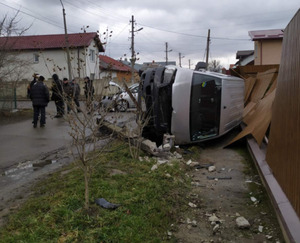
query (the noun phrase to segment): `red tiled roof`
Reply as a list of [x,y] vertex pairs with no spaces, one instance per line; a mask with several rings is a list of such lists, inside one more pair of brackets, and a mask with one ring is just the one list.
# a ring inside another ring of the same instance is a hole
[[283,29],[272,29],[270,30],[265,30],[249,31],[248,33],[252,40],[265,39],[282,39],[283,37]]
[[[60,49],[66,47],[65,38],[65,34],[58,34],[54,35],[45,35],[23,36],[0,37],[0,46],[6,45],[11,50],[29,50],[52,49]],[[100,52],[104,50],[98,35],[95,31],[90,33],[68,34],[69,47],[71,48],[78,47],[82,47],[89,46],[93,40],[95,40]]]
[[99,55],[100,63],[100,68],[104,69],[115,70],[115,71],[130,72],[131,70],[131,68],[121,62],[107,56],[101,55]]

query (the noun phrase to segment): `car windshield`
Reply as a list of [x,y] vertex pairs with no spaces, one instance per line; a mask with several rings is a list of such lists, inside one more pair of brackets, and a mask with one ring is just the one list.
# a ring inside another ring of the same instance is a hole
[[104,94],[102,95],[112,95],[120,93],[123,91],[119,85],[113,82],[109,82],[109,85],[104,88],[104,92],[103,92]]
[[129,88],[132,93],[137,93],[138,91],[139,85],[137,84],[135,84],[129,87]]

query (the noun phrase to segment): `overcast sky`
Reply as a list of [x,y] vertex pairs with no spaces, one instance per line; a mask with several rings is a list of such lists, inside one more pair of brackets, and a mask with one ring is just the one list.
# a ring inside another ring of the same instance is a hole
[[[188,67],[190,62],[192,69],[200,61],[205,61],[206,46],[208,30],[209,28],[211,35],[209,60],[218,59],[224,67],[228,68],[229,64],[237,62],[235,58],[237,50],[252,50],[254,46],[248,34],[250,30],[284,29],[300,7],[299,0],[290,0],[286,1],[278,0],[217,0],[213,1],[195,0],[154,0],[150,1],[132,0],[62,0],[66,11],[68,33],[81,33],[84,26],[90,26],[85,31],[92,32],[99,30],[101,42],[107,42],[105,55],[118,59],[127,57],[129,59],[131,55],[130,47],[131,43],[131,25],[130,21],[133,14],[135,21],[135,30],[142,29],[134,34],[135,50],[138,54],[138,63],[157,61],[166,61],[166,41],[168,45],[168,60],[179,62],[179,52],[182,57],[182,66]],[[5,14],[12,15],[19,9],[19,24],[24,27],[32,25],[25,35],[56,34],[64,34],[61,0],[0,0],[0,14],[1,20]],[[112,32],[111,37],[103,34],[107,29]]]

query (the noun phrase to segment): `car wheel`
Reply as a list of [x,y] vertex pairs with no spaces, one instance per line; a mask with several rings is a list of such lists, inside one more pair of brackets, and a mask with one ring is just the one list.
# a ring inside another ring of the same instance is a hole
[[123,112],[127,111],[128,107],[128,102],[125,100],[119,100],[117,103],[116,110],[117,108],[117,111]]

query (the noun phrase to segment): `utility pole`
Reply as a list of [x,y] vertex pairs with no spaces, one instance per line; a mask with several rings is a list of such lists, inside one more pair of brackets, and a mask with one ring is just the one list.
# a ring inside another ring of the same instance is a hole
[[188,60],[189,64],[189,69],[191,69],[191,60],[190,59]]
[[165,43],[166,47],[166,52],[165,50],[166,54],[166,65],[168,65],[168,52],[171,52],[173,50],[168,50],[168,42]]
[[179,53],[179,65],[181,68],[181,53]]
[[182,56],[180,52],[179,55],[179,66],[182,67],[181,62],[182,58],[186,57],[184,56]]
[[65,38],[67,52],[67,56],[68,70],[69,79],[70,81],[72,80],[71,69],[71,65],[69,49],[69,44],[67,30],[66,19],[65,15],[66,17],[64,6],[62,2],[62,0],[60,0],[63,10],[63,18],[64,22]]
[[132,18],[130,22],[131,22],[131,82],[133,85],[134,81],[134,71],[135,59],[134,42],[134,25],[135,19],[134,21],[134,17],[132,14]]
[[133,85],[134,81],[134,67],[136,59],[136,56],[134,48],[134,35],[135,37],[134,33],[142,30],[144,28],[137,29],[139,30],[134,30],[134,26],[135,22],[133,14],[130,22],[131,24],[131,82]]
[[206,55],[206,71],[208,68],[208,63],[209,51],[210,37],[210,29],[208,29],[207,43],[206,52],[207,50]]

